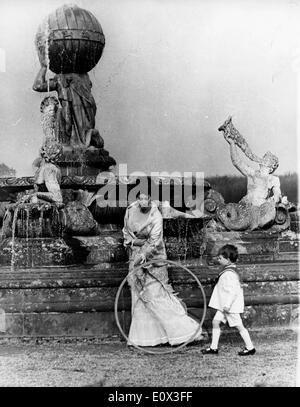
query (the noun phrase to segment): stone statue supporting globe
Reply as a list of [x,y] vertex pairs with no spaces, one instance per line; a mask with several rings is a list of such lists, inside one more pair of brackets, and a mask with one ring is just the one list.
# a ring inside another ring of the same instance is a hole
[[39,27],[37,32],[35,41],[40,61],[48,54],[49,60],[49,69],[56,74],[67,73],[86,73],[93,69],[100,60],[105,44],[105,38],[100,24],[94,15],[90,12],[75,5],[66,5],[54,11],[54,12],[47,17]]
[[[59,8],[47,17],[39,27],[36,36],[36,46],[41,67],[34,81],[33,90],[40,92],[57,92],[57,97],[60,105],[56,115],[56,124],[55,128],[56,138],[63,148],[62,160],[58,163],[63,175],[92,175],[107,170],[117,163],[104,148],[104,142],[99,131],[95,128],[97,107],[92,92],[92,83],[89,77],[88,72],[95,67],[101,57],[105,43],[104,35],[100,24],[92,13],[75,5],[66,5]],[[55,73],[54,77],[46,79],[48,69]]]

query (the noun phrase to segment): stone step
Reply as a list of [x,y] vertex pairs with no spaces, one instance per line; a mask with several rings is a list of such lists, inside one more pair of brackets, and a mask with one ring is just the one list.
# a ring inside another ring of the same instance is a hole
[[[128,272],[128,265],[122,262],[116,264],[112,267],[103,268],[103,265],[91,266],[48,267],[33,269],[20,269],[13,271],[8,267],[0,267],[0,289],[7,288],[48,288],[78,287],[119,286],[121,282],[126,276]],[[239,264],[239,272],[243,281],[274,281],[299,280],[300,276],[297,262],[277,262],[273,263]],[[219,265],[201,265],[196,261],[187,261],[186,263],[182,262],[181,264],[187,267],[200,280],[202,284],[210,284],[220,271]],[[178,265],[172,266],[168,270],[170,280],[175,283],[177,282],[189,284],[194,281],[193,277]]]
[[[111,289],[107,290],[99,289],[80,290],[79,292],[75,290],[63,290],[52,292],[48,290],[41,290],[41,292],[2,292],[1,307],[7,312],[16,313],[21,312],[25,314],[33,312],[39,313],[46,312],[104,312],[108,311],[113,312],[117,290]],[[255,294],[250,286],[245,292],[245,305],[286,304],[295,304],[299,303],[299,286],[289,284],[286,290],[273,284],[274,293],[270,289],[268,292],[260,287]],[[185,289],[181,287],[174,286],[175,291],[188,308],[193,307],[202,308],[204,304],[204,300],[202,294],[198,288],[192,289]],[[129,289],[124,289],[120,297],[119,306],[119,310],[131,310],[131,299]],[[212,290],[207,288],[205,291],[206,297],[206,302],[208,303]]]
[[[32,312],[30,313],[7,313],[6,318],[7,331],[4,337],[57,337],[59,336],[68,337],[93,338],[91,337],[106,338],[111,337],[118,334],[121,338],[115,319],[114,313],[110,312],[48,312],[36,313]],[[244,325],[249,328],[268,327],[283,327],[295,329],[298,325],[299,315],[299,304],[271,304],[261,305],[246,306],[243,316]],[[127,334],[130,322],[130,311],[118,312],[121,327]],[[213,309],[208,309],[204,323],[204,329],[210,329],[212,320],[214,313]],[[196,317],[202,315],[200,310],[191,309],[189,313]]]
[[[1,268],[0,281],[0,304],[8,314],[14,315],[23,314],[43,314],[43,315],[56,313],[60,314],[95,313],[113,313],[116,294],[120,284],[127,274],[126,268],[112,270],[103,270],[96,267],[85,268],[81,267],[45,268],[27,274],[21,272],[13,273],[8,269]],[[248,307],[260,307],[271,306],[276,308],[285,305],[291,305],[299,303],[299,286],[300,278],[297,263],[286,263],[276,264],[240,265],[240,271],[244,288],[245,302]],[[169,272],[170,281],[174,289],[189,308],[203,308],[203,300],[201,292],[192,277],[186,271],[174,266]],[[190,267],[203,284],[207,303],[209,300],[213,286],[213,281],[219,271],[218,267]],[[125,286],[120,296],[119,309],[130,311],[130,290]]]
[[[65,306],[66,309],[69,308],[80,310],[80,307],[88,306],[92,309],[96,306],[98,310],[102,307],[104,311],[108,309],[113,310],[113,302],[120,284],[123,279],[119,274],[119,279],[112,282],[94,280],[88,285],[80,284],[76,281],[69,285],[65,283],[59,287],[40,284],[22,285],[14,286],[1,284],[0,292],[1,304],[4,308],[29,310],[31,311],[46,308],[52,310],[57,307]],[[246,276],[242,279],[242,283],[245,297],[259,298],[266,296],[299,295],[300,289],[300,278],[298,274],[283,275],[275,273],[262,275],[258,276],[255,272]],[[194,298],[198,299],[202,297],[199,287],[195,280],[189,275],[179,275],[178,271],[169,273],[169,280],[175,290],[186,303],[192,302]],[[216,273],[208,278],[203,276],[202,286],[208,299],[210,297],[213,287],[213,283]],[[122,293],[122,299],[130,299],[130,295],[129,290],[126,284]]]
[[[116,262],[113,267],[110,263],[96,265],[52,267],[45,267],[34,269],[18,269],[13,271],[8,267],[0,267],[0,307],[3,307],[7,315],[7,336],[51,336],[106,337],[119,333],[114,318],[114,302],[118,288],[128,272],[128,263]],[[239,264],[239,271],[244,285],[245,301],[246,305],[244,317],[248,326],[291,326],[296,324],[299,308],[299,283],[300,279],[298,262],[281,262],[250,264]],[[177,265],[173,265],[168,270],[171,284],[187,305],[189,310],[201,317],[203,302],[200,291],[191,275]],[[202,264],[199,259],[189,259],[184,264],[195,274],[202,284],[208,301],[211,295],[213,281],[219,272],[219,266]],[[129,327],[130,315],[130,290],[125,287],[121,295],[119,306],[119,313],[125,327]],[[205,324],[210,325],[212,316],[211,309],[208,310]]]

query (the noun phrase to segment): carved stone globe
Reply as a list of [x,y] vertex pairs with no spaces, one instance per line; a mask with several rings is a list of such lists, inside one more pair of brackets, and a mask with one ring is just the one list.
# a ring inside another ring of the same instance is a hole
[[56,10],[45,19],[38,29],[35,40],[39,58],[40,61],[49,59],[49,69],[55,73],[86,73],[93,69],[101,58],[105,43],[105,38],[100,24],[96,18],[91,12],[74,5],[64,5]]

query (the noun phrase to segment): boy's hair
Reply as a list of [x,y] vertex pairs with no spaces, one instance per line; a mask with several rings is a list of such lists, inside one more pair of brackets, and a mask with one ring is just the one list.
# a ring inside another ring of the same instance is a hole
[[235,263],[237,261],[238,257],[238,250],[236,246],[229,244],[227,244],[225,245],[219,249],[218,254],[218,255],[222,255],[224,258],[228,259],[233,263]]

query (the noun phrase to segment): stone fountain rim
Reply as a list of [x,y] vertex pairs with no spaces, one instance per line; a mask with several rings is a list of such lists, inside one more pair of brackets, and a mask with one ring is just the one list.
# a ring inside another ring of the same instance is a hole
[[[72,176],[62,176],[61,182],[61,186],[65,186],[68,187],[74,185],[95,186],[100,185],[98,186],[104,185],[108,182],[110,178],[104,176],[102,177],[98,175],[88,175],[80,176],[76,175]],[[28,176],[26,177],[0,177],[0,188],[4,188],[29,187],[33,186],[34,182],[34,176]],[[147,179],[151,178],[155,183],[162,184],[167,184],[173,181],[175,185],[185,185],[184,177],[157,177],[145,176]],[[135,185],[138,179],[143,177],[137,177],[127,178],[115,176],[114,181],[115,179],[116,184],[122,184]],[[204,179],[204,187],[210,189],[211,187],[210,183]],[[109,173],[108,171],[105,173]]]

